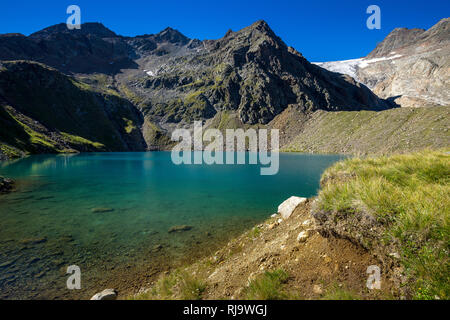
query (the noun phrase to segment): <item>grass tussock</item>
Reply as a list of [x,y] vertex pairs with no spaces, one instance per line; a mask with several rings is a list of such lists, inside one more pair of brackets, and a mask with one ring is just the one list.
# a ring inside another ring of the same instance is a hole
[[161,276],[157,282],[146,292],[131,297],[132,300],[200,300],[206,288],[206,284],[201,280],[183,271],[174,271],[176,272]]
[[325,172],[322,179],[322,189],[318,198],[318,205],[321,210],[332,212],[363,212],[371,214],[385,227],[386,233],[380,236],[380,241],[397,242],[401,256],[401,262],[410,281],[409,285],[414,299],[450,299],[450,272],[449,255],[450,243],[449,239],[450,231],[449,225],[450,215],[450,155],[443,151],[424,151],[418,153],[361,159],[349,159],[338,163]]
[[347,289],[345,286],[335,284],[326,289],[324,295],[320,298],[323,300],[361,300],[361,298],[357,293]]
[[266,272],[250,282],[249,286],[245,289],[245,295],[246,299],[251,300],[278,300],[289,299],[290,295],[286,292],[285,292],[283,288],[289,277],[289,276],[284,270],[281,269],[273,271],[266,271]]

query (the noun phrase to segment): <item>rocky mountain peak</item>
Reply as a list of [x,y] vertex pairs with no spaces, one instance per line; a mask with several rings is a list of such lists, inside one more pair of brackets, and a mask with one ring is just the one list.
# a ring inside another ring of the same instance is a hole
[[177,30],[170,27],[168,27],[155,35],[155,40],[158,42],[164,42],[177,43],[183,45],[189,43],[190,39]]
[[396,28],[380,43],[377,46],[368,56],[368,58],[374,58],[386,56],[397,49],[410,45],[416,41],[425,31],[424,29],[418,29]]
[[114,32],[104,26],[103,24],[95,22],[90,23],[86,23],[82,24],[80,29],[69,30],[65,23],[54,25],[37,32],[30,35],[30,38],[35,39],[44,39],[51,38],[58,35],[63,34],[68,34],[80,36],[81,34],[82,36],[93,35],[102,38],[113,38],[118,36]]
[[450,18],[443,18],[445,19],[441,19],[438,23],[428,30],[422,34],[421,40],[435,44],[441,44],[442,42],[446,42],[450,41],[450,30],[449,26],[450,22]]

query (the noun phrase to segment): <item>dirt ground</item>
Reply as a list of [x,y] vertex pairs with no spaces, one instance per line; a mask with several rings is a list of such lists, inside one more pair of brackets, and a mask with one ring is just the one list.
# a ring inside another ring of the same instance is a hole
[[[393,283],[388,275],[381,274],[381,290],[369,290],[366,285],[369,277],[367,270],[369,266],[381,265],[369,252],[345,239],[323,237],[317,230],[310,212],[311,200],[296,209],[290,218],[282,221],[279,215],[270,219],[235,239],[211,256],[189,266],[183,270],[189,273],[206,284],[206,288],[202,295],[202,299],[246,299],[245,290],[251,281],[261,275],[266,271],[283,270],[288,274],[288,278],[282,288],[294,299],[341,299],[343,292],[347,293],[346,297],[353,299],[391,299],[396,297]],[[309,236],[303,241],[297,239],[301,231],[306,231]]]

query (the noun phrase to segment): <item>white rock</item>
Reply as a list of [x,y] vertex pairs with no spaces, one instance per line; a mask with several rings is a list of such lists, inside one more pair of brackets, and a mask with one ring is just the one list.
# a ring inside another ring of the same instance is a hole
[[297,238],[297,241],[300,242],[305,242],[308,238],[309,236],[309,232],[307,231],[304,231],[300,232]]
[[312,225],[312,221],[309,219],[307,220],[306,220],[302,223],[302,227],[303,226],[307,227]]
[[396,259],[400,259],[401,257],[397,252],[393,252],[388,255]]
[[314,285],[313,290],[314,293],[319,295],[323,293],[323,291],[320,285]]
[[271,218],[275,218],[279,215],[277,213],[272,215],[271,214]]
[[114,300],[117,298],[117,294],[116,290],[112,289],[105,289],[105,290],[101,292],[94,295],[90,300]]
[[277,222],[279,224],[280,224],[284,221],[282,219],[278,219]]
[[280,213],[283,219],[288,219],[292,214],[295,209],[302,203],[306,202],[308,200],[305,198],[297,197],[293,196],[288,199],[281,204],[278,208],[278,213]]

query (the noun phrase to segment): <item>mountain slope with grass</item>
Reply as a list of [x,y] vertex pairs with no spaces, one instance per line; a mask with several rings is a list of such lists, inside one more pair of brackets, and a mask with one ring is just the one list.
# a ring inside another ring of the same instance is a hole
[[0,63],[0,149],[2,154],[9,157],[26,153],[49,153],[87,151],[120,151],[145,150],[145,143],[140,130],[143,120],[141,115],[135,107],[129,102],[113,92],[107,92],[97,91],[89,85],[76,79],[62,74],[54,69],[38,63],[25,61],[16,61]]
[[280,129],[281,146],[283,151],[317,153],[362,154],[387,154],[416,151],[428,148],[436,149],[450,146],[450,107],[406,108],[399,108],[378,112],[367,111],[351,112],[330,112],[320,111],[310,114],[306,114],[295,108],[291,107],[273,121],[271,127]]

